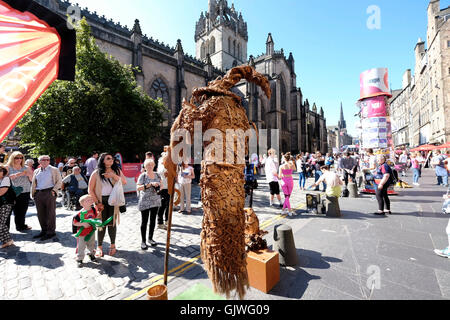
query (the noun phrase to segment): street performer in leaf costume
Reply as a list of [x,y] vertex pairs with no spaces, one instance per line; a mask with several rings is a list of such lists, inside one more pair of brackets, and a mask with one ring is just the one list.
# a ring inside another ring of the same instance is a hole
[[[247,150],[245,143],[246,139],[237,139],[236,144],[234,138],[239,135],[239,131],[244,132],[252,128],[246,115],[246,111],[241,104],[241,98],[229,90],[242,79],[255,83],[261,87],[269,99],[271,95],[269,82],[264,76],[258,73],[251,66],[242,66],[231,69],[225,76],[209,83],[208,87],[194,89],[190,103],[184,101],[182,110],[171,129],[171,146],[165,163],[169,176],[169,181],[176,173],[173,161],[179,157],[179,144],[174,137],[179,135],[180,129],[186,130],[193,138],[194,130],[194,122],[201,121],[203,133],[211,129],[215,129],[215,140],[204,142],[204,154],[201,177],[202,201],[204,213],[201,236],[201,256],[213,285],[214,291],[229,296],[232,290],[236,290],[242,300],[248,287],[248,277],[246,268],[245,218],[244,207],[245,203],[244,176],[245,160],[243,155],[238,157],[238,150]],[[234,130],[232,136],[227,138],[227,130]]]

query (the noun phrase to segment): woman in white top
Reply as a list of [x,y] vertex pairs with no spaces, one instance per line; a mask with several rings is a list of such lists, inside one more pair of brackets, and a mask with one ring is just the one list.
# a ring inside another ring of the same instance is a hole
[[180,186],[180,208],[179,213],[184,212],[185,205],[184,201],[186,200],[186,213],[189,214],[191,213],[191,185],[192,181],[195,177],[194,170],[187,162],[183,162],[180,169],[178,176],[178,182]]
[[107,228],[111,242],[109,255],[113,256],[116,252],[115,242],[117,229],[116,224],[116,218],[118,218],[120,212],[119,207],[113,207],[108,204],[108,200],[113,188],[114,184],[120,180],[124,186],[127,182],[125,177],[115,162],[114,156],[110,153],[104,153],[100,155],[97,169],[92,174],[89,183],[89,195],[93,198],[97,210],[101,213],[103,223],[111,217],[114,217],[112,225],[111,224],[101,230],[98,231],[98,250],[97,257],[103,257],[103,249],[102,247]]
[[305,190],[306,178],[306,164],[303,158],[303,152],[301,155],[297,155],[296,165],[297,171],[299,174],[299,182],[300,190]]

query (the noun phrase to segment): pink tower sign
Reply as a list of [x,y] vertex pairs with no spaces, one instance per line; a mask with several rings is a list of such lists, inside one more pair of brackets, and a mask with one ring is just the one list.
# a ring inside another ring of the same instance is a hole
[[360,75],[360,100],[373,97],[381,96],[385,95],[390,97],[392,96],[389,89],[388,74],[388,68],[374,68],[376,69],[371,69],[364,72]]

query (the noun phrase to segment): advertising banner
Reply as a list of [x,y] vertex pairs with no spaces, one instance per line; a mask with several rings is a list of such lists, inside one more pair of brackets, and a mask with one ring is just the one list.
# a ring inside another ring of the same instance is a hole
[[383,139],[387,139],[388,137],[388,133],[387,128],[364,128],[363,131],[363,135],[364,139],[374,139],[378,138]]
[[360,100],[373,97],[385,95],[391,97],[391,94],[389,89],[388,74],[388,68],[374,68],[361,73],[360,78]]
[[131,193],[136,192],[136,183],[141,173],[141,168],[142,164],[140,163],[123,163],[122,165],[122,169],[123,173],[126,178],[127,182],[127,184],[123,186],[125,194],[126,193]]
[[[75,30],[67,30],[66,21],[54,13],[32,1],[15,0],[0,1],[0,142],[5,137],[52,82],[57,79],[73,80],[75,61]],[[66,61],[61,63],[62,42],[64,42],[64,52],[68,53]]]
[[386,117],[376,117],[372,118],[367,118],[362,120],[362,127],[365,128],[388,128],[388,122]]
[[384,149],[388,147],[388,141],[387,139],[371,138],[367,138],[363,137],[363,148],[383,149]]
[[364,111],[365,117],[371,118],[374,117],[386,117],[387,115],[386,100],[385,96],[377,96],[379,97],[368,98],[361,101],[361,108],[364,108]]

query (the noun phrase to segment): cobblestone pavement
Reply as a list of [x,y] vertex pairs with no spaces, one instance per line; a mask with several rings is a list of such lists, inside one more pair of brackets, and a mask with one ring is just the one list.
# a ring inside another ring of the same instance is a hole
[[[268,206],[268,185],[261,179],[254,195],[254,207],[260,220],[261,227],[270,232],[266,238],[271,245],[273,225],[282,223],[290,225],[294,232],[299,255],[310,258],[301,260],[301,266],[294,268],[283,268],[281,273],[282,281],[268,295],[251,288],[245,298],[252,299],[324,299],[332,297],[343,299],[363,299],[373,296],[360,284],[366,282],[367,276],[360,270],[362,262],[346,265],[351,261],[358,261],[354,256],[364,255],[362,247],[366,245],[368,251],[396,258],[397,254],[406,255],[400,259],[408,260],[410,254],[400,246],[406,241],[415,248],[420,248],[422,256],[418,257],[412,267],[404,261],[395,261],[404,268],[406,274],[393,273],[399,280],[392,276],[384,284],[387,290],[404,289],[411,293],[411,297],[450,298],[450,260],[434,256],[431,250],[445,246],[445,235],[446,217],[439,213],[441,190],[432,183],[432,173],[428,172],[428,185],[408,191],[411,198],[393,200],[393,210],[415,212],[402,217],[396,216],[389,217],[389,222],[374,219],[370,214],[377,207],[370,195],[359,199],[343,199],[340,204],[344,212],[344,219],[329,219],[303,212],[305,194],[300,191],[296,182],[291,202],[301,214],[295,217],[285,217],[278,208]],[[145,299],[145,288],[161,280],[164,269],[164,258],[166,231],[155,229],[155,238],[159,245],[146,251],[141,250],[140,227],[141,217],[135,196],[127,196],[128,210],[122,215],[117,235],[117,254],[113,257],[107,255],[109,247],[109,238],[106,234],[104,246],[105,257],[94,263],[85,257],[85,267],[78,268],[75,261],[76,240],[71,231],[71,223],[74,212],[57,207],[57,239],[43,242],[31,239],[40,230],[35,207],[30,207],[27,216],[27,223],[34,229],[27,233],[11,232],[16,246],[0,250],[0,299],[61,300],[100,300]],[[210,287],[209,281],[202,267],[199,249],[202,214],[199,201],[199,187],[193,185],[193,210],[191,215],[180,214],[174,209],[169,266],[169,300],[199,281]],[[342,236],[340,232],[365,239],[353,248],[353,256],[347,257],[349,247],[356,245]],[[407,239],[383,232],[387,230],[373,224],[372,220],[387,227],[398,226],[400,234]],[[356,273],[358,280],[345,281],[339,271],[350,273],[351,278]],[[428,193],[429,198],[415,204],[414,197]],[[360,282],[357,290],[350,285],[354,282]],[[419,284],[423,277],[429,280],[427,284]],[[376,260],[379,265],[386,265],[386,260]],[[321,274],[315,275],[310,271],[319,270]],[[10,230],[15,230],[13,218]],[[325,260],[328,253],[333,259]],[[427,261],[421,262],[424,254]],[[286,287],[286,281],[292,284]],[[377,238],[372,242],[370,237]],[[338,245],[347,250],[339,249]]]

